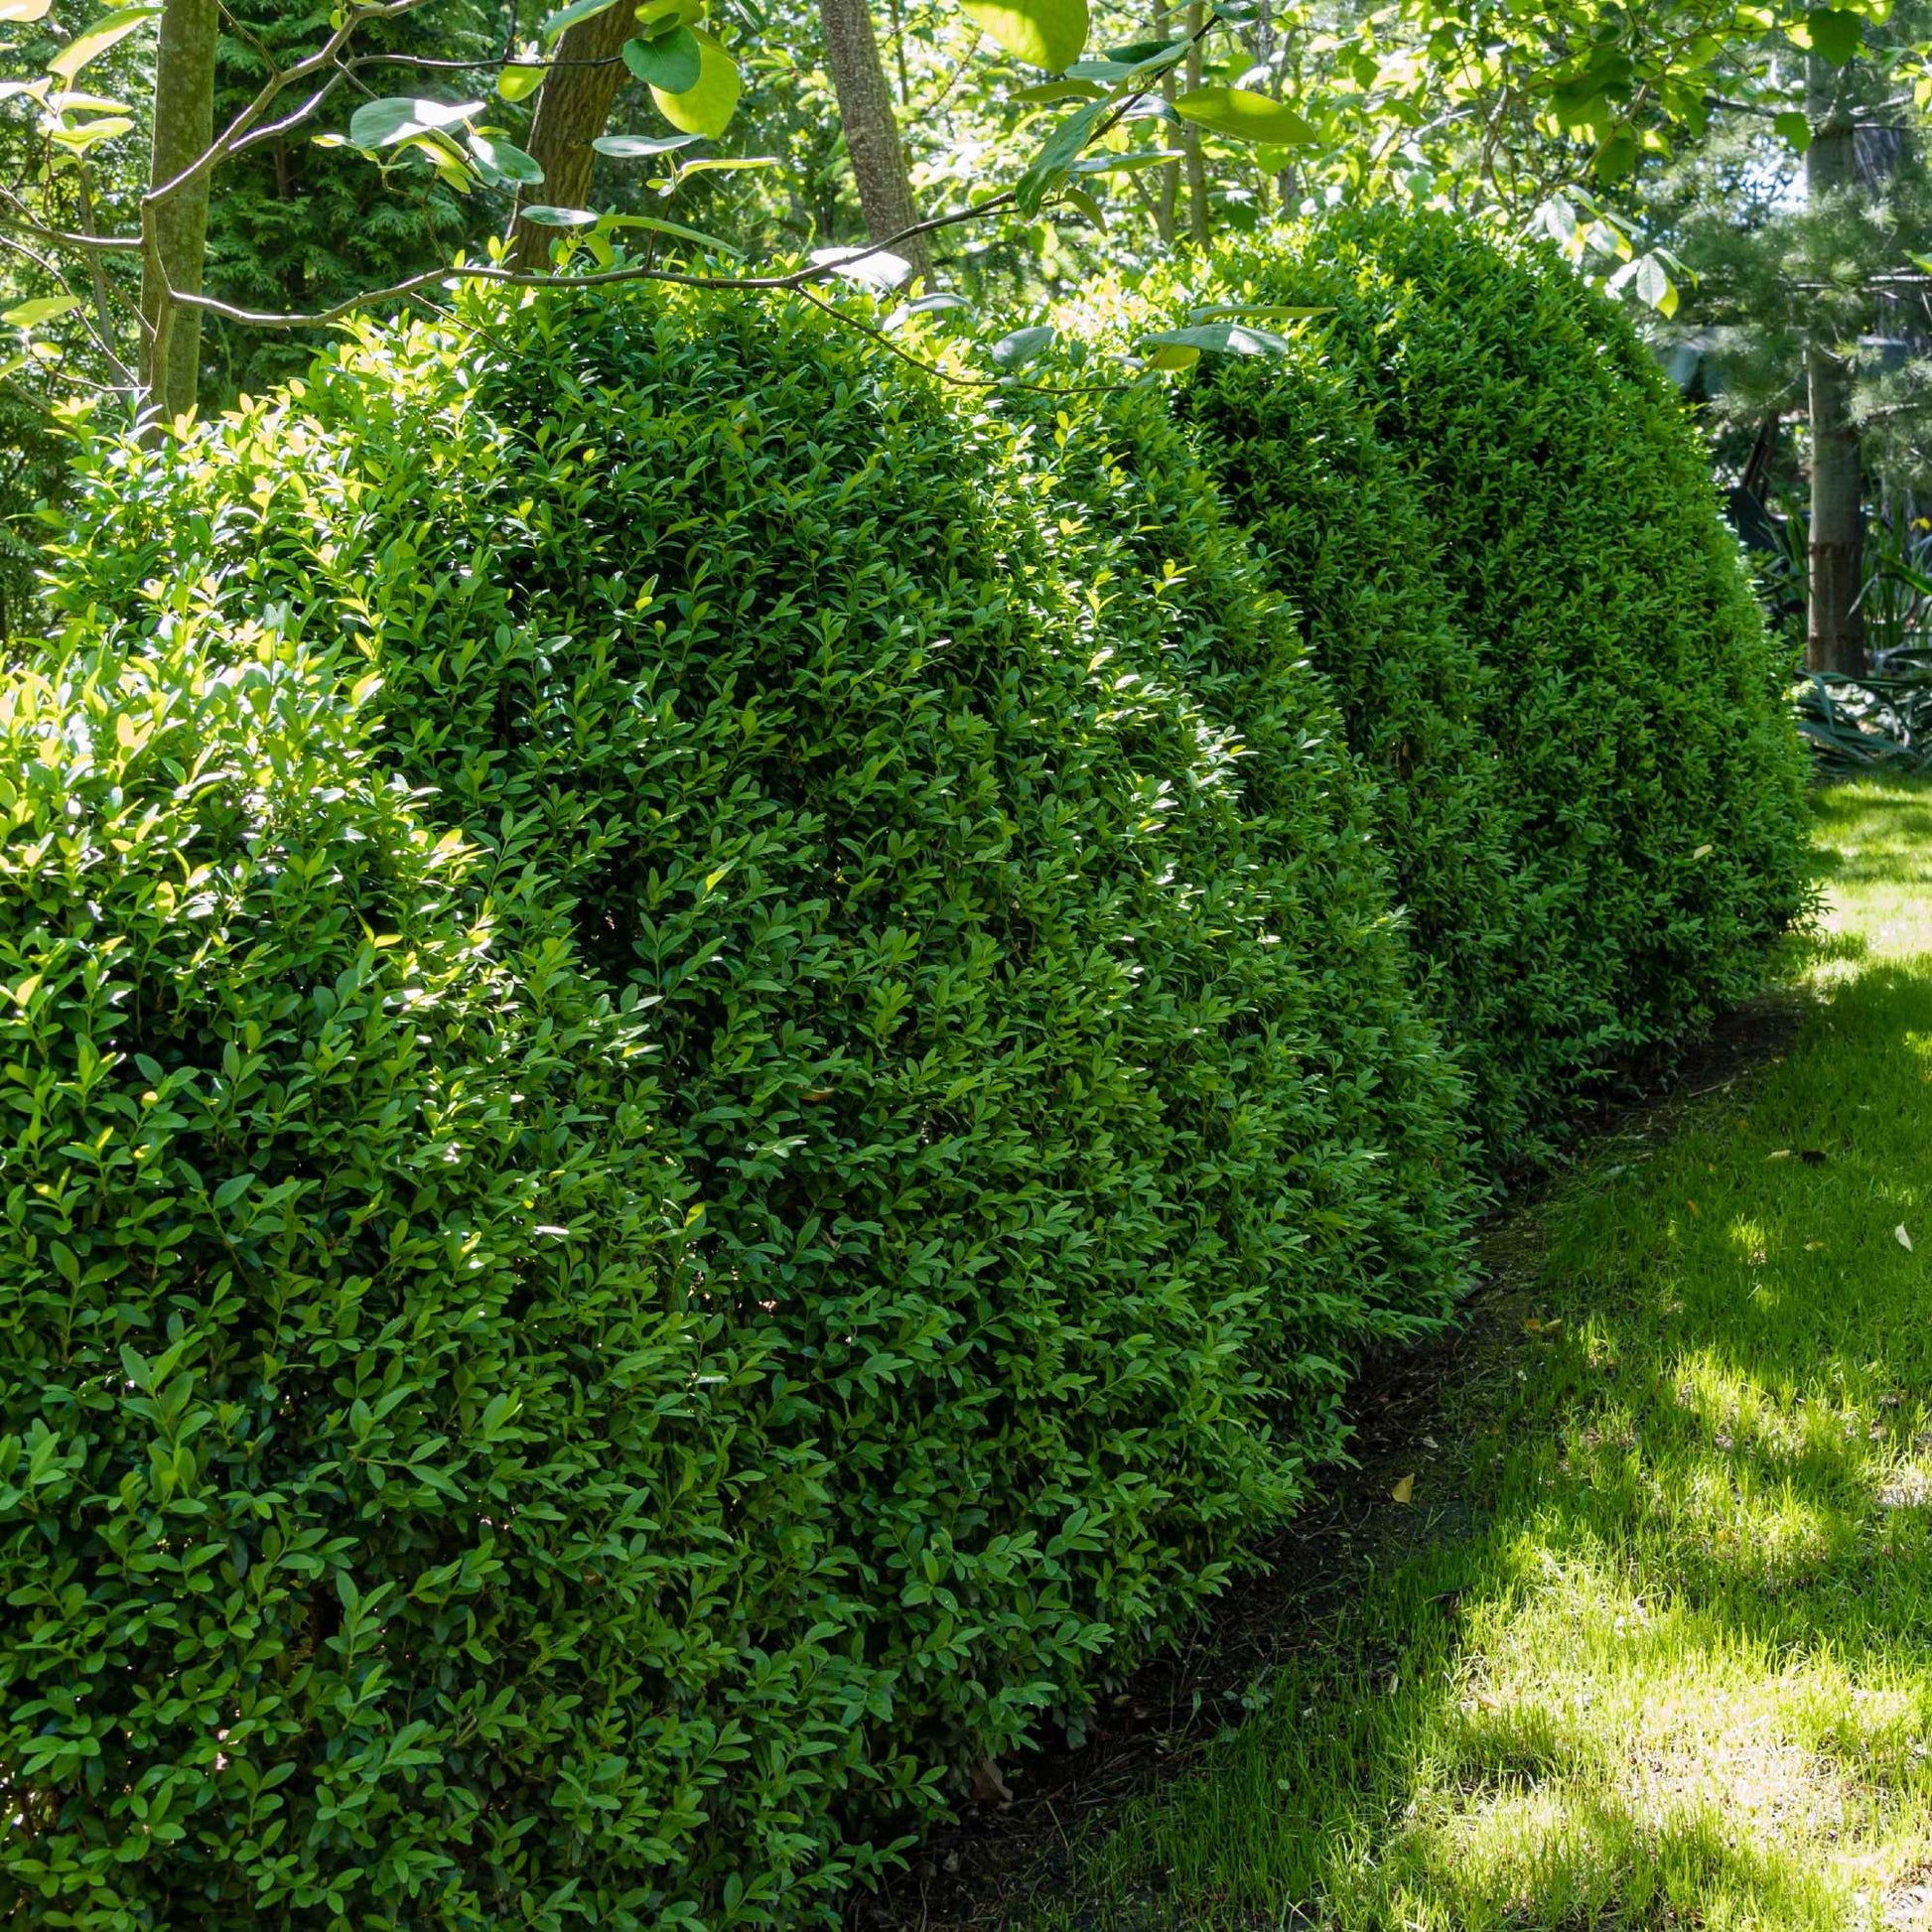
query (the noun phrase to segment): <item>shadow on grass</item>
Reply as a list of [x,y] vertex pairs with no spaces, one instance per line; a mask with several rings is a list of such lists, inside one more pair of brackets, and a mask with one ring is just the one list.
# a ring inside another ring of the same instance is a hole
[[1818,1001],[1789,1056],[1653,1144],[1611,1149],[1536,1212],[1536,1260],[1507,1291],[1471,1394],[1446,1391],[1440,1455],[1417,1447],[1413,1509],[1441,1508],[1465,1531],[1408,1554],[1339,1611],[1331,1637],[1267,1683],[1264,1713],[1084,1841],[1012,1923],[1061,1928],[1323,1926],[1338,1932],[1670,1927],[1754,1928],[1932,1927],[1932,792],[1861,784],[1822,797],[1821,836],[1832,901],[1811,969]]

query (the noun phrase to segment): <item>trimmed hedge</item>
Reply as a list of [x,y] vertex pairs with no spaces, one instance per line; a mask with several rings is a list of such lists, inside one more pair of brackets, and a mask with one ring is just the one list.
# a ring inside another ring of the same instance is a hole
[[[1340,698],[1353,747],[1384,779],[1382,824],[1427,952],[1445,968],[1445,1024],[1468,1059],[1492,1159],[1532,1158],[1581,1093],[1618,1067],[1672,1045],[1761,981],[1768,945],[1810,904],[1801,757],[1782,696],[1788,665],[1766,629],[1695,433],[1628,322],[1545,247],[1498,243],[1446,214],[1342,210],[1301,229],[1231,245],[1210,265],[1196,299],[1327,306],[1313,348],[1283,358],[1209,357],[1180,404],[1232,501],[1254,523],[1273,585],[1306,611],[1311,644]],[[1426,741],[1409,728],[1418,711],[1437,727]]]
[[[158,662],[149,682],[232,694],[101,812],[157,813],[173,844],[103,842],[63,888],[76,970],[124,933],[164,993],[101,1006],[101,1052],[142,1050],[217,1112],[168,1198],[194,1199],[200,1246],[169,1234],[138,1296],[121,1247],[9,1261],[25,1313],[0,1351],[0,1437],[59,1459],[87,1427],[85,1484],[0,1507],[10,1579],[44,1576],[34,1630],[0,1630],[0,1778],[26,1804],[0,1863],[80,1923],[721,1926],[824,1916],[874,1842],[942,1800],[950,1773],[1019,1742],[1045,1716],[1073,1725],[1118,1671],[1180,1628],[1335,1449],[1349,1361],[1446,1314],[1462,1264],[1461,1085],[1410,992],[1413,966],[1339,725],[1275,598],[1211,491],[1169,487],[1158,567],[1125,492],[1081,504],[1064,443],[942,389],[803,305],[619,294],[476,303],[452,326],[364,336],[320,362],[306,385],[203,429],[183,449],[98,442],[55,589],[68,627],[50,662]],[[0,1149],[8,1197],[43,1217],[136,1108],[120,1068],[91,1084],[51,1031],[19,1047],[30,1091],[59,1093],[59,1134]],[[167,853],[251,880],[221,926],[268,977],[260,1038],[240,1037],[258,969],[208,957],[197,914],[171,908],[159,952],[143,909],[173,878]],[[97,1353],[180,1312],[226,1460],[181,1442],[189,1395],[152,1398]],[[249,1536],[282,1548],[286,1496],[330,1498],[284,1628],[259,1637],[223,1605],[256,1576]],[[262,624],[287,686],[359,722],[307,738],[258,726],[248,656]],[[220,1487],[206,1562],[179,1554],[155,1439]],[[274,843],[233,777],[217,809],[179,773],[267,769],[315,833]],[[108,1774],[40,1736],[164,1713]],[[277,1228],[331,1232],[237,1245],[223,1216],[276,1193]],[[157,1511],[142,1564],[102,1563],[123,1512]],[[529,1539],[544,1560],[485,1580],[465,1550]],[[322,911],[286,882],[397,870],[385,893],[331,883]],[[85,1332],[74,1395],[49,1397],[54,1363]],[[311,1104],[319,1055],[347,1082],[340,1106]],[[345,1059],[326,1023],[353,1002],[361,1032]],[[140,1839],[154,1790],[181,1836]],[[337,792],[382,817],[339,834]]]

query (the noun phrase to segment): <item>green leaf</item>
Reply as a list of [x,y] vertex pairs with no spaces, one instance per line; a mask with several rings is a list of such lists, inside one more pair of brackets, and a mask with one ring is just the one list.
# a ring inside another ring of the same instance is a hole
[[1011,332],[992,345],[989,353],[994,364],[1004,371],[1012,371],[1036,358],[1053,341],[1058,331],[1051,325],[1037,325]]
[[1200,307],[1189,311],[1188,320],[1191,325],[1226,319],[1250,319],[1288,321],[1303,321],[1333,313],[1332,306],[1248,305],[1241,304]]
[[1090,100],[1100,98],[1103,91],[1094,81],[1079,79],[1064,79],[1037,84],[1021,89],[1005,97],[1010,104],[1035,105],[1049,104],[1071,99]]
[[1191,368],[1199,361],[1201,351],[1197,347],[1173,344],[1162,344],[1153,347],[1147,359],[1152,367],[1166,371],[1179,371]]
[[1773,121],[1774,130],[1798,155],[1803,156],[1811,145],[1812,131],[1808,117],[1803,111],[1787,110],[1777,114]]
[[81,299],[71,296],[36,298],[0,313],[0,321],[23,330],[30,330],[44,323],[69,314],[83,307]]
[[254,1181],[255,1175],[250,1173],[241,1173],[224,1181],[217,1187],[212,1196],[212,1205],[217,1209],[225,1208],[239,1198]]
[[48,66],[49,70],[68,83],[90,62],[117,45],[149,20],[156,18],[162,11],[161,6],[128,6],[108,14],[92,27],[69,42]]
[[545,77],[546,69],[540,66],[517,64],[505,65],[499,72],[496,83],[496,93],[506,102],[520,102],[536,92]]
[[1805,24],[1811,49],[1834,66],[1844,66],[1857,57],[1861,46],[1863,22],[1858,13],[1843,9],[1816,10],[1807,15]]
[[73,152],[82,152],[101,141],[114,138],[130,130],[134,124],[131,118],[121,114],[52,131],[49,138],[59,145]]
[[990,36],[1003,51],[1024,62],[1057,72],[1079,58],[1089,31],[1088,0],[963,0],[963,12],[985,33]]
[[1296,110],[1263,94],[1238,87],[1212,86],[1193,89],[1177,97],[1173,106],[1183,118],[1209,130],[1239,140],[1289,147],[1310,145],[1315,141],[1314,129]]
[[699,29],[686,30],[699,47],[701,71],[694,85],[676,92],[652,85],[653,102],[666,120],[681,131],[708,138],[722,133],[734,115],[740,95],[741,79],[737,63],[711,34]]
[[553,42],[574,25],[607,12],[618,0],[571,0],[571,3],[553,12],[544,19],[539,28],[540,38],[547,44]]
[[520,209],[520,218],[537,225],[563,228],[592,226],[599,221],[600,217],[594,210],[537,205]]
[[516,185],[531,186],[541,185],[545,174],[534,158],[522,149],[506,141],[473,133],[468,136],[469,147],[485,181],[492,186]]
[[672,152],[694,144],[702,138],[693,134],[647,137],[627,134],[600,136],[591,143],[595,151],[615,159],[631,159],[653,157]]
[[1060,120],[1015,186],[1015,205],[1023,216],[1034,216],[1047,195],[1064,180],[1079,157],[1108,104],[1105,98],[1088,103]]
[[41,20],[50,11],[52,0],[0,0],[0,22],[25,23]]
[[1162,64],[1184,57],[1189,43],[1185,37],[1177,39],[1155,39],[1104,50],[1100,58],[1112,64],[1127,68],[1139,68]]
[[366,150],[381,149],[454,126],[484,110],[482,100],[453,103],[422,97],[384,97],[358,106],[350,120],[347,139],[353,146]]
[[701,230],[659,217],[626,213],[605,215],[602,224],[608,228],[640,228],[677,237],[734,257],[742,258],[743,251],[729,242]]
[[1190,348],[1206,352],[1249,354],[1277,354],[1291,352],[1293,345],[1283,337],[1233,321],[1224,321],[1158,333],[1149,339],[1152,345]]
[[625,66],[636,78],[672,94],[681,94],[697,85],[703,69],[700,46],[691,29],[680,27],[654,40],[628,40],[621,51]]
[[1122,154],[1100,154],[1085,156],[1074,164],[1071,173],[1080,176],[1090,176],[1129,171],[1183,160],[1184,150],[1136,150]]

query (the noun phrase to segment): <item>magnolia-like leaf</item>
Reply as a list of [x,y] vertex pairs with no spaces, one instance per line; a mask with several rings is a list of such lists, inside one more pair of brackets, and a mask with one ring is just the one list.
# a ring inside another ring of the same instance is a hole
[[539,29],[540,38],[547,44],[553,42],[575,24],[609,11],[618,0],[571,0],[571,3],[549,14],[542,22]]
[[1863,22],[1858,13],[1843,9],[1816,10],[1808,14],[1805,24],[1810,48],[1835,67],[1847,65],[1858,55],[1862,40]]
[[655,39],[627,41],[621,52],[626,69],[637,78],[654,87],[677,95],[697,85],[703,69],[699,43],[690,29],[681,27]]
[[1186,38],[1170,38],[1145,41],[1103,50],[1100,58],[1117,65],[1129,68],[1141,68],[1179,59],[1185,55],[1189,44]]
[[639,6],[635,12],[641,36],[646,39],[662,36],[677,28],[696,26],[701,21],[704,11],[703,0],[649,0],[649,4]]
[[0,0],[0,22],[25,23],[41,20],[50,11],[52,0]]
[[1311,145],[1316,137],[1311,124],[1294,109],[1264,94],[1237,87],[1213,86],[1196,88],[1180,95],[1173,105],[1183,118],[1212,131],[1238,140],[1290,147]]
[[1062,198],[1093,225],[1104,233],[1109,231],[1104,211],[1099,202],[1090,191],[1069,180],[1062,190]]
[[1073,164],[1071,172],[1079,177],[1131,171],[1157,165],[1178,162],[1184,158],[1184,150],[1136,150],[1122,154],[1100,154],[1085,156]]
[[1006,97],[1010,104],[1033,105],[1051,104],[1070,99],[1090,100],[1100,98],[1103,90],[1091,80],[1063,79],[1022,88]]
[[48,66],[49,71],[69,83],[86,65],[118,44],[150,20],[160,16],[162,7],[145,5],[122,8],[106,15],[92,27],[69,42]]
[[537,204],[520,209],[520,217],[524,220],[540,226],[563,228],[593,226],[601,218],[594,210],[571,208]]
[[70,152],[81,153],[102,141],[114,138],[129,131],[135,125],[130,117],[122,115],[98,119],[74,126],[53,129],[48,137]]
[[909,278],[912,268],[902,257],[883,249],[857,249],[848,246],[820,248],[812,251],[810,258],[814,265],[830,269],[844,278],[875,289],[886,290],[897,288]]
[[384,97],[360,105],[349,120],[348,139],[351,145],[366,150],[378,150],[458,125],[485,108],[483,101],[448,102],[424,97]]
[[707,157],[680,164],[677,172],[682,177],[714,173],[759,170],[782,165],[777,157],[759,156],[756,157]]
[[1391,1500],[1401,1505],[1410,1505],[1413,1501],[1416,1476],[1412,1473],[1406,1474],[1395,1482],[1391,1489]]
[[1801,110],[1787,110],[1774,115],[1773,124],[1774,131],[1800,156],[1805,154],[1812,141],[1812,129],[1808,116]]
[[603,216],[604,226],[612,228],[641,228],[686,240],[736,258],[742,258],[743,251],[729,242],[703,231],[659,217],[625,213]]
[[963,12],[985,33],[991,37],[1004,52],[1032,65],[1057,72],[1079,58],[1090,28],[1087,0],[963,0]]
[[1147,358],[1150,366],[1160,370],[1177,372],[1192,368],[1199,361],[1201,352],[1198,348],[1176,344],[1164,344],[1153,346]]
[[741,77],[737,63],[711,34],[698,28],[686,30],[699,47],[700,75],[692,86],[674,92],[653,85],[651,91],[656,108],[674,128],[703,137],[716,137],[728,126],[736,110],[741,90]]
[[0,322],[25,330],[29,330],[76,311],[83,306],[81,299],[71,296],[35,298],[0,313]]
[[524,150],[504,140],[473,133],[468,136],[469,147],[486,183],[492,186],[538,186],[544,181],[544,171],[535,159]]
[[1004,371],[1010,372],[1035,359],[1053,341],[1058,331],[1051,325],[1037,325],[1011,332],[992,345],[989,353],[995,365]]
[[1291,352],[1292,343],[1279,336],[1232,320],[1197,325],[1154,335],[1148,340],[1155,345],[1171,345],[1210,352],[1248,354]]
[[543,82],[546,70],[542,66],[522,64],[509,64],[500,70],[496,83],[496,93],[506,102],[519,102],[534,94]]
[[1067,177],[1074,162],[1080,157],[1108,103],[1103,98],[1084,105],[1059,121],[1014,188],[1016,208],[1024,217],[1035,215],[1045,197]]
[[667,136],[613,135],[599,137],[591,143],[596,151],[615,159],[634,159],[660,156],[695,144],[702,138],[693,133]]

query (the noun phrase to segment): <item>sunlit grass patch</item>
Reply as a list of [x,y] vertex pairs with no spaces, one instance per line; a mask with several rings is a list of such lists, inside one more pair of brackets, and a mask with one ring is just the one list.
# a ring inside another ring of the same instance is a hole
[[1539,1210],[1536,1263],[1484,1311],[1492,1360],[1445,1398],[1444,1448],[1417,1498],[1458,1493],[1478,1506],[1473,1531],[1431,1544],[1379,1577],[1270,1685],[1267,1709],[1167,1787],[1076,1847],[1072,1878],[1035,1899],[1035,1924],[1080,1928],[1319,1926],[1337,1932],[1522,1932],[1679,1927],[1747,1932],[1932,1927],[1932,790],[1864,783],[1824,793],[1817,804],[1830,900],[1801,977],[1813,1003],[1789,1054],[1658,1135],[1626,1134]]

